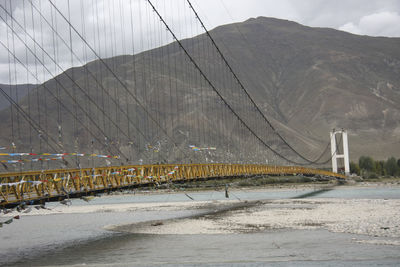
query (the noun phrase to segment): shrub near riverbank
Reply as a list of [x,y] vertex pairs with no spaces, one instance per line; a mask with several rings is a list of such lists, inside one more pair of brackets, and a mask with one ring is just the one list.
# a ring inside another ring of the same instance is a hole
[[400,160],[393,157],[388,158],[386,161],[382,160],[375,161],[372,157],[366,156],[361,156],[358,163],[352,162],[350,164],[350,172],[358,175],[364,177],[362,178],[371,179],[388,176],[391,177],[400,177]]

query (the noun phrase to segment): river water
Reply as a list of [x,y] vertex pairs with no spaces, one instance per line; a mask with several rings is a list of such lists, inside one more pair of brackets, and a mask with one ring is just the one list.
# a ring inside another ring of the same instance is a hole
[[[360,236],[350,234],[334,233],[324,230],[268,230],[256,233],[234,234],[180,235],[134,234],[111,232],[104,229],[105,225],[120,224],[128,224],[145,221],[184,217],[199,214],[207,210],[185,210],[153,211],[111,212],[66,214],[57,214],[41,216],[25,216],[11,224],[0,228],[0,266],[7,266],[179,266],[350,266],[400,266],[400,246],[364,244],[352,242]],[[73,201],[72,206],[131,203],[156,203],[193,201],[182,193],[165,194],[137,194],[109,196],[97,198],[88,203],[78,199]],[[400,188],[380,187],[369,188],[357,187],[338,187],[334,190],[324,192],[314,197],[322,198],[375,199],[400,199]],[[293,198],[313,191],[313,189],[299,189],[277,190],[268,189],[255,191],[235,190],[230,191],[230,199],[251,200]],[[226,198],[224,192],[207,191],[188,193],[197,201],[222,200]],[[48,203],[48,208],[57,207],[58,203]],[[374,239],[364,235],[362,239]]]

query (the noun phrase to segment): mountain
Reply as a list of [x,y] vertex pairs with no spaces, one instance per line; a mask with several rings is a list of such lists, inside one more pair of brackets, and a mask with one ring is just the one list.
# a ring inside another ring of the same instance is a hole
[[[10,95],[14,101],[17,101],[17,93],[18,95],[18,99],[21,99],[26,96],[31,89],[37,86],[33,84],[22,84],[14,85],[0,84],[0,88],[4,90],[8,95]],[[0,110],[4,109],[10,106],[10,102],[2,95],[1,94],[0,101]],[[12,93],[11,95],[10,94],[10,88]]]
[[360,36],[332,29],[307,27],[293,22],[269,18],[260,17],[236,24],[219,27],[211,33],[219,43],[226,44],[227,49],[222,51],[228,55],[233,67],[248,87],[255,99],[262,100],[257,103],[264,108],[265,113],[274,118],[288,137],[295,136],[296,132],[309,139],[325,139],[332,128],[343,128],[349,130],[349,138],[351,158],[355,160],[361,155],[370,155],[377,158],[385,158],[391,155],[400,156],[400,38],[392,38]]
[[[400,38],[392,38],[360,36],[332,29],[307,27],[294,22],[272,18],[258,17],[243,22],[218,27],[209,32],[249,93],[276,130],[295,148],[314,159],[325,147],[329,140],[329,132],[334,128],[343,128],[349,131],[350,158],[356,161],[360,155],[369,155],[379,160],[393,155],[400,158]],[[116,153],[115,146],[126,154],[132,154],[136,161],[146,157],[151,161],[157,161],[166,156],[169,161],[184,162],[186,158],[177,151],[186,148],[189,144],[218,147],[213,159],[217,161],[251,157],[259,161],[260,157],[271,158],[271,154],[260,150],[259,146],[239,124],[210,88],[175,42],[163,47],[144,52],[134,56],[128,55],[105,59],[112,72],[99,61],[90,62],[86,66],[73,68],[31,90],[29,100],[27,96],[19,102],[22,107],[31,109],[30,115],[48,132],[63,145],[86,153],[108,151]],[[184,47],[231,106],[272,147],[288,157],[293,155],[272,133],[270,128],[263,128],[264,122],[261,117],[255,114],[245,95],[210,44],[205,34],[181,41]],[[39,149],[39,134],[31,132],[29,137],[26,123],[17,131],[16,125],[12,127],[9,109],[0,111],[0,125],[3,129],[0,138],[0,144],[11,144],[12,128],[20,146],[26,147],[29,139],[37,140],[33,149]],[[173,146],[156,124],[161,125],[178,146]],[[103,141],[102,133],[106,133],[111,139]],[[55,100],[57,96],[63,100],[63,105],[58,104]],[[151,147],[161,147],[160,152],[155,153]],[[60,137],[57,125],[61,125],[62,133]],[[148,112],[157,123],[149,120]],[[199,161],[209,160],[202,155]],[[93,120],[89,120],[85,114],[90,114]],[[42,134],[42,146],[46,147]],[[77,114],[77,120],[71,114]]]

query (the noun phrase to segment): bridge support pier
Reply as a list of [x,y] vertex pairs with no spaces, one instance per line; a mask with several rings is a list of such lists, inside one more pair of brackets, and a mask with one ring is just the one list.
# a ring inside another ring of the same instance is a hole
[[[334,128],[330,134],[331,142],[332,167],[332,172],[337,173],[338,173],[337,160],[337,159],[342,158],[344,159],[345,176],[350,174],[349,156],[348,143],[348,138],[347,131],[343,129],[339,130],[335,130]],[[336,141],[336,137],[337,133],[342,135],[343,153],[344,154],[339,154],[339,149],[337,146]]]

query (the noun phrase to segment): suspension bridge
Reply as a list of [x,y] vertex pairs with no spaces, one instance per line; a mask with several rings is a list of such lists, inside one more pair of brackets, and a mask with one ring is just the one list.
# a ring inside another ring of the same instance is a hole
[[336,178],[346,177],[325,169],[339,149],[329,149],[330,139],[317,148],[299,149],[275,126],[262,99],[257,98],[235,70],[235,63],[230,62],[228,44],[218,40],[206,27],[196,8],[190,0],[170,1],[133,0],[85,1],[24,0],[20,1],[5,0],[0,2],[0,31],[1,79],[0,92],[5,104],[0,107],[0,162],[3,169],[0,175],[0,206],[9,206],[27,202],[48,201],[149,184],[157,184],[196,179],[257,176],[255,175],[318,175]]

